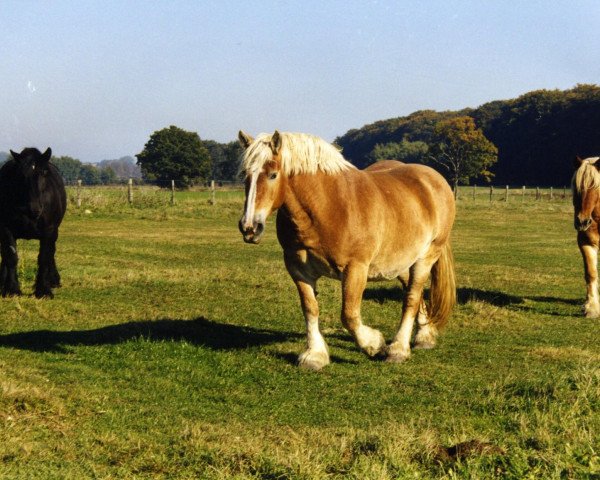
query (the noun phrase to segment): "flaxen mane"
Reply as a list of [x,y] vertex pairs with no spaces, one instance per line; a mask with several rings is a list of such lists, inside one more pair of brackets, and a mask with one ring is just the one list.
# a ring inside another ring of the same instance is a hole
[[596,163],[600,158],[600,157],[591,157],[583,160],[581,166],[576,171],[572,180],[572,189],[574,195],[579,195],[584,191],[596,189],[600,189],[600,173],[597,168]]
[[[333,145],[318,137],[309,134],[284,132],[280,133],[281,141],[280,157],[282,172],[289,177],[296,174],[313,174],[319,171],[329,174],[339,173],[345,170],[356,168],[342,156],[339,150]],[[248,174],[262,169],[265,163],[272,159],[272,152],[270,146],[272,134],[261,133],[243,154],[241,170]]]

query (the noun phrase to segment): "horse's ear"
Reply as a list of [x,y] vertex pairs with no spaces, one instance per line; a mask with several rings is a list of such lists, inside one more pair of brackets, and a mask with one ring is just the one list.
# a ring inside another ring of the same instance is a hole
[[575,169],[578,169],[581,165],[583,163],[583,159],[582,159],[578,156],[577,155],[573,161],[573,165]]
[[20,154],[17,153],[11,150],[10,151],[10,152],[13,158],[17,161],[19,161],[20,157]]
[[254,140],[251,136],[240,130],[238,134],[238,139],[240,143],[240,144],[244,149],[248,148],[253,141]]
[[48,147],[46,151],[42,154],[41,161],[44,163],[46,163],[50,161],[52,155],[52,151],[51,148]]
[[272,151],[274,155],[277,155],[280,150],[282,145],[282,141],[281,136],[278,130],[275,130],[274,134],[273,134],[270,142],[270,146]]

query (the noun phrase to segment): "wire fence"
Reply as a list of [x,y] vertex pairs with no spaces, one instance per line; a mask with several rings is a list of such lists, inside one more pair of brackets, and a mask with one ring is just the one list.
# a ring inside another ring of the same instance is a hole
[[551,187],[511,186],[507,185],[503,186],[474,186],[459,186],[457,194],[457,199],[466,201],[471,200],[475,201],[486,200],[492,202],[496,201],[513,202],[544,201],[571,201],[572,197],[572,193],[570,188],[566,186],[558,187]]
[[[211,181],[204,184],[184,189],[177,188],[175,180],[167,188],[145,184],[137,184],[131,178],[125,185],[111,186],[83,186],[80,181],[76,186],[67,187],[71,204],[77,208],[86,208],[91,204],[97,204],[109,199],[112,204],[127,204],[139,208],[161,205],[175,205],[178,199],[191,200],[191,197],[200,198],[212,205],[218,204],[220,200],[230,202],[238,198],[242,200],[244,187],[241,182],[218,180]],[[501,186],[472,186],[459,186],[457,193],[457,200],[463,202],[500,202],[515,203],[538,202],[571,202],[572,194],[570,189],[566,186],[561,187]]]

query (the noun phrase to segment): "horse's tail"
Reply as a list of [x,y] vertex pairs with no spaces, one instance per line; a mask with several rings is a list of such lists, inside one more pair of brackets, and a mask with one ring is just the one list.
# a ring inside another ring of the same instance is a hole
[[430,296],[428,310],[430,322],[440,329],[446,324],[453,308],[456,302],[456,283],[454,265],[454,261],[451,246],[448,240],[442,250],[442,254],[438,260],[433,266],[431,272],[431,281]]

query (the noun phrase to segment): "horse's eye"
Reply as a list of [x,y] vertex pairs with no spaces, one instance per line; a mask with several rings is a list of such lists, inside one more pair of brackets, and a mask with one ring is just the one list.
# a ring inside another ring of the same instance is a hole
[[268,177],[270,179],[268,180],[273,180],[277,178],[277,172],[274,172],[270,173]]

